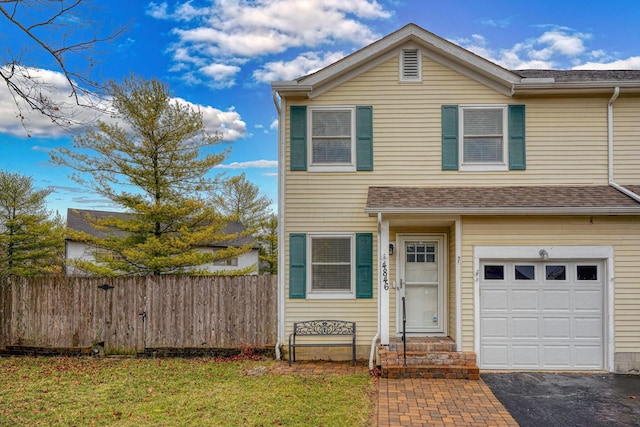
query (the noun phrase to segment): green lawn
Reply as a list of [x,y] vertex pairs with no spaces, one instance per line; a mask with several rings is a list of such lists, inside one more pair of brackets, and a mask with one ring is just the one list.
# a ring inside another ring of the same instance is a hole
[[96,425],[135,426],[346,426],[366,426],[371,412],[370,394],[375,386],[368,375],[282,375],[271,372],[274,361],[215,361],[211,359],[65,358],[0,358],[0,426],[28,426],[45,425],[82,426]]

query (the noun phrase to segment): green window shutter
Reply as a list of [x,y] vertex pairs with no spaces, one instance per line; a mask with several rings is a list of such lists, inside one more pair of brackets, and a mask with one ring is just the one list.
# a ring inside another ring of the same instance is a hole
[[458,152],[459,148],[458,135],[458,105],[444,105],[441,107],[442,115],[442,170],[458,170],[458,163],[459,159]]
[[356,148],[357,170],[360,171],[369,171],[373,170],[373,139],[372,106],[358,106],[356,109]]
[[356,298],[373,298],[373,237],[372,233],[356,233]]
[[525,132],[525,105],[509,105],[508,118],[508,138],[509,160],[509,170],[526,170],[526,155]]
[[305,171],[307,167],[307,115],[306,106],[290,106],[290,170],[295,171]]
[[289,298],[306,298],[306,234],[302,233],[293,234],[290,234],[289,271]]

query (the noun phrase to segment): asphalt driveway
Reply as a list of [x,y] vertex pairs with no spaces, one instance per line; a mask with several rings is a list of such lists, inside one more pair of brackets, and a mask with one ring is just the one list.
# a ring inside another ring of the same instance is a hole
[[494,394],[521,427],[576,426],[640,426],[640,375],[593,374],[577,373],[549,373],[520,372],[516,373],[482,373],[482,378]]

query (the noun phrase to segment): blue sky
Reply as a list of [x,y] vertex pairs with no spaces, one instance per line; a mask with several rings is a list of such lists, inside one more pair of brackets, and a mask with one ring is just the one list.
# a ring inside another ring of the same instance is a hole
[[[214,172],[223,172],[228,176],[245,172],[248,179],[260,187],[262,193],[275,201],[277,197],[277,114],[273,103],[270,82],[274,80],[290,80],[317,70],[411,22],[509,69],[539,68],[576,69],[640,69],[640,2],[635,0],[599,2],[565,0],[522,2],[495,0],[308,0],[245,0],[137,1],[111,0],[102,4],[96,16],[106,27],[129,24],[128,30],[106,48],[94,70],[93,78],[119,80],[133,73],[149,78],[156,77],[167,83],[175,96],[200,108],[210,129],[222,132],[226,140],[219,148],[232,147],[231,154]],[[16,107],[6,88],[0,86],[0,169],[33,176],[36,187],[53,187],[54,193],[47,198],[49,208],[65,215],[67,208],[114,209],[108,201],[68,179],[72,171],[49,163],[49,151],[56,147],[71,144],[71,135],[37,114],[26,114],[25,127],[17,117]],[[52,98],[68,104],[68,90],[56,69],[37,59],[30,63],[27,55],[24,60],[50,84]],[[18,47],[19,39],[12,36],[11,29],[3,29],[0,44]],[[80,117],[89,113],[78,111]]]

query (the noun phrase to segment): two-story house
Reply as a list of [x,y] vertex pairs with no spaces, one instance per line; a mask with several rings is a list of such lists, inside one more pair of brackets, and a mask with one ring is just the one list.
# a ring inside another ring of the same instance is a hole
[[[280,301],[279,340],[284,344],[294,322],[312,319],[343,319],[357,322],[358,356],[376,362],[378,354],[405,333],[408,341],[433,337],[451,340],[454,350],[475,355],[480,369],[579,370],[638,372],[640,365],[640,89],[640,71],[507,70],[417,26],[411,24],[317,72],[292,81],[273,82],[279,115]],[[350,354],[331,348],[315,348],[299,353],[299,357],[336,358]]]

